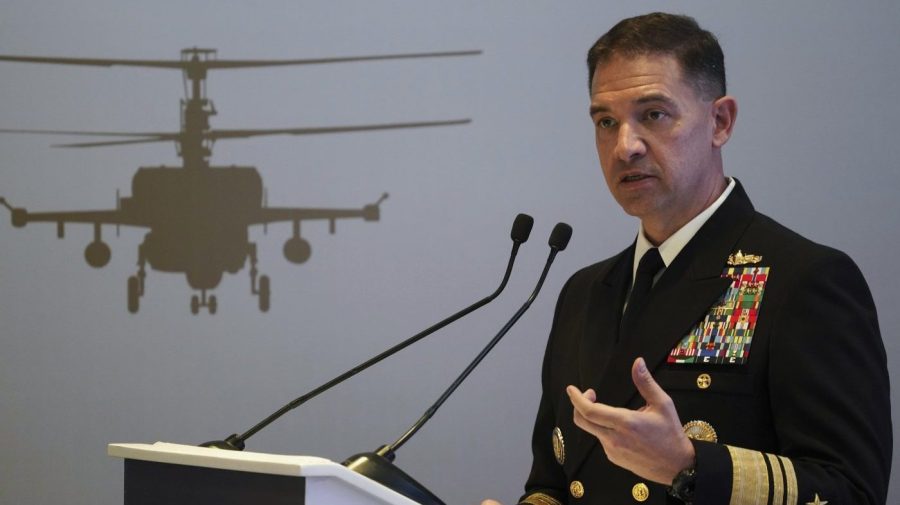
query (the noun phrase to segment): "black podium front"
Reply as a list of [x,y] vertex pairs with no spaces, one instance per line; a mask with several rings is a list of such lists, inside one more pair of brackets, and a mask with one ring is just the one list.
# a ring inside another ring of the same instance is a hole
[[128,459],[125,463],[125,480],[124,505],[305,505],[306,478],[228,470]]
[[399,505],[418,505],[413,501],[374,481],[325,458],[222,450],[185,445],[158,442],[154,444],[109,444],[108,455],[124,459],[124,505]]

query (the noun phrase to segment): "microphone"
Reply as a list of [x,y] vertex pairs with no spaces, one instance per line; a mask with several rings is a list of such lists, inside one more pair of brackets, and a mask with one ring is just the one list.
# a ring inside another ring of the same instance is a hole
[[402,470],[392,463],[395,458],[397,449],[412,437],[436,412],[439,408],[518,320],[530,306],[537,296],[542,286],[556,254],[566,248],[572,233],[572,227],[565,223],[557,223],[550,236],[549,243],[551,250],[537,284],[530,296],[522,306],[433,405],[403,435],[390,445],[383,445],[374,452],[362,453],[350,457],[342,463],[347,468],[365,476],[423,505],[445,505],[440,499]]
[[203,443],[199,446],[239,451],[244,449],[246,440],[288,412],[355,375],[427,336],[485,305],[497,297],[507,285],[514,263],[520,245],[528,240],[534,222],[532,217],[521,212],[515,217],[510,234],[513,244],[505,273],[500,285],[493,293],[374,357],[362,363],[288,403],[265,419],[241,435],[235,433],[222,440],[216,440]]

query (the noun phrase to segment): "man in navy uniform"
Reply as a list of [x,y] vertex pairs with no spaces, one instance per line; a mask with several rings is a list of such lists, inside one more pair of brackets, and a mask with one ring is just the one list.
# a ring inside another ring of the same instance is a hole
[[726,94],[724,59],[718,41],[689,17],[656,13],[623,20],[598,40],[588,53],[590,110],[601,167],[611,194],[627,213],[641,220],[636,240],[627,250],[573,274],[559,297],[542,369],[543,391],[532,442],[534,461],[521,502],[535,505],[655,503],[709,505],[885,504],[890,471],[892,443],[887,366],[872,297],[858,268],[845,253],[811,242],[756,211],[738,180],[724,176],[721,150],[732,134],[737,114],[736,100]]

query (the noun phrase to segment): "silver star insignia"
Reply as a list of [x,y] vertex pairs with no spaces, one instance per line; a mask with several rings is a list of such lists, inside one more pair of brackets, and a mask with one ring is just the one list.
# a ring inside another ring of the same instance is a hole
[[827,505],[828,501],[822,501],[816,492],[814,500],[811,502],[807,502],[807,504],[805,505]]

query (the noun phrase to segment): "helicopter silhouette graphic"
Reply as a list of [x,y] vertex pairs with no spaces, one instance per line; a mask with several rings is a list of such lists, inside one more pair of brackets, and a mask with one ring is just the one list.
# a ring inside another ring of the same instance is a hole
[[292,235],[284,242],[283,253],[286,260],[295,264],[305,263],[311,257],[311,246],[300,234],[301,221],[326,220],[333,235],[338,219],[360,218],[366,221],[379,221],[381,204],[389,195],[384,192],[376,202],[357,208],[268,207],[261,177],[253,166],[214,166],[209,163],[214,141],[269,135],[307,135],[469,124],[469,119],[324,127],[253,129],[211,129],[209,118],[217,113],[214,104],[205,94],[208,70],[477,55],[482,51],[433,52],[309,59],[269,60],[218,60],[216,49],[195,48],[182,49],[180,60],[143,60],[0,55],[0,62],[10,62],[111,67],[123,66],[182,70],[186,97],[181,102],[181,124],[178,132],[114,132],[92,131],[0,129],[0,133],[14,133],[108,137],[104,140],[55,145],[59,147],[82,148],[173,141],[182,165],[140,167],[133,177],[131,197],[117,197],[116,209],[97,210],[33,212],[14,206],[0,196],[0,204],[9,210],[13,227],[23,227],[32,222],[57,223],[57,238],[63,238],[66,223],[93,224],[93,240],[84,248],[85,261],[94,268],[106,267],[111,258],[111,248],[102,238],[102,225],[130,226],[149,229],[138,248],[137,272],[127,278],[127,310],[135,314],[146,291],[147,266],[156,271],[184,274],[191,289],[195,291],[190,300],[191,313],[196,314],[204,307],[213,315],[218,309],[217,299],[210,291],[219,286],[225,272],[234,274],[242,270],[249,259],[250,290],[262,312],[269,311],[271,300],[271,282],[268,276],[258,274],[257,245],[249,240],[249,227],[279,222],[292,222]]

